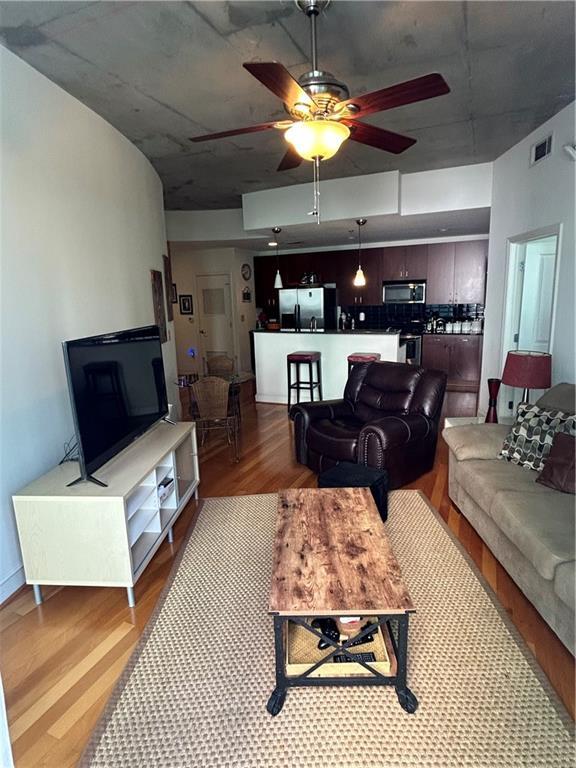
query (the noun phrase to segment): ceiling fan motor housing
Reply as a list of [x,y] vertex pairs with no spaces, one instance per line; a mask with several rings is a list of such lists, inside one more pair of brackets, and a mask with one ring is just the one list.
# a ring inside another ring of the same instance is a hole
[[319,117],[323,114],[330,114],[338,103],[347,99],[350,94],[346,85],[335,78],[332,73],[319,70],[314,70],[301,75],[297,81],[320,109],[310,109],[307,105],[303,111],[300,104],[290,104],[286,105],[288,112],[297,119],[303,118],[302,111]]

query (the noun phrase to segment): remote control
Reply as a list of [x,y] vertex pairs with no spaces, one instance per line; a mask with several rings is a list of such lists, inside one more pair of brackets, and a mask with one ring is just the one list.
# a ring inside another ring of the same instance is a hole
[[370,652],[368,653],[364,653],[352,654],[352,659],[344,654],[338,654],[333,657],[333,661],[337,663],[342,663],[358,661],[369,662],[375,662],[375,654]]

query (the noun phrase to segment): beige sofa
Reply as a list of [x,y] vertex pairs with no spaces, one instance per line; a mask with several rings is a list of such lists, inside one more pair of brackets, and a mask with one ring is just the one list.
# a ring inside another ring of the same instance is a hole
[[[569,650],[575,655],[575,497],[536,483],[537,472],[497,458],[504,439],[511,427],[497,424],[475,424],[444,429],[443,436],[449,447],[449,495],[511,577]],[[555,408],[570,413],[575,413],[575,387],[570,384],[560,384],[548,391],[536,404],[543,408]]]

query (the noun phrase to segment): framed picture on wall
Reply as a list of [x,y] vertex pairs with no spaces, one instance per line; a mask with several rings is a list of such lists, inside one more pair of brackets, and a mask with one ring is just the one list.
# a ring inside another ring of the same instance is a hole
[[162,277],[162,273],[158,270],[151,270],[152,293],[153,301],[155,324],[159,327],[161,342],[164,343],[167,341],[167,334],[166,317],[164,307],[164,303]]
[[167,318],[170,323],[173,319],[173,311],[171,297],[173,283],[172,282],[171,259],[169,254],[167,255],[163,255],[164,277],[164,282],[166,294],[166,300]]
[[192,295],[185,295],[183,294],[179,296],[179,301],[180,313],[184,315],[193,315],[193,304]]

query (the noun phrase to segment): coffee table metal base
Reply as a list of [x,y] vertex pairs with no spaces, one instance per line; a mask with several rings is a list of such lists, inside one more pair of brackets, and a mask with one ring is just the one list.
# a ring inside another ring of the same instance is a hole
[[[276,686],[267,703],[267,711],[273,716],[278,715],[282,709],[286,697],[287,689],[291,687],[336,685],[340,686],[359,685],[385,685],[394,687],[401,707],[409,714],[413,714],[418,706],[417,698],[407,686],[407,657],[409,613],[377,615],[376,620],[355,636],[343,643],[338,643],[307,623],[302,616],[274,615],[276,678]],[[289,621],[295,622],[333,647],[332,651],[302,674],[297,676],[287,676],[286,671],[286,656],[285,639]],[[397,662],[396,675],[385,675],[369,666],[369,664],[353,657],[353,650],[347,650],[352,643],[356,644],[363,636],[376,632],[379,627],[388,631]],[[331,661],[336,653],[345,655],[368,670],[371,676],[325,677],[310,677],[319,667]],[[394,623],[396,627],[396,634],[392,631]]]

